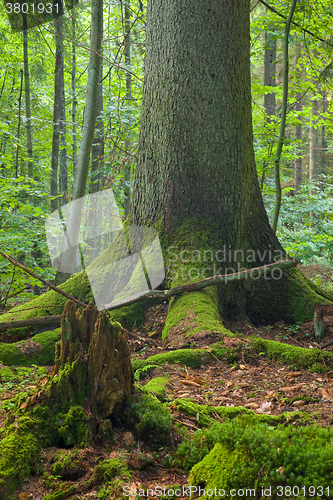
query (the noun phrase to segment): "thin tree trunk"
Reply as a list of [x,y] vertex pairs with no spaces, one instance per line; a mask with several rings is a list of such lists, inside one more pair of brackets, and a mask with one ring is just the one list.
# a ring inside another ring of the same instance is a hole
[[85,195],[90,161],[90,156],[96,122],[97,110],[97,98],[99,78],[100,56],[102,38],[103,4],[103,0],[92,0],[90,46],[89,63],[86,92],[85,110],[84,114],[83,127],[80,144],[79,151],[76,177],[74,181],[74,191],[73,200],[79,199]]
[[64,81],[63,54],[63,38],[62,19],[58,18],[56,21],[57,29],[56,34],[59,41],[59,46],[62,53],[62,65],[60,79],[61,104],[59,120],[60,147],[59,162],[59,169],[60,205],[66,204],[68,200],[68,183],[67,160],[66,124],[65,94]]
[[103,76],[103,61],[101,58],[100,66],[99,83],[98,87],[97,102],[97,121],[95,130],[97,135],[94,139],[92,147],[91,174],[90,193],[96,192],[100,190],[101,184],[100,186],[101,176],[98,170],[103,166],[104,146],[104,132],[103,109],[103,86],[102,82]]
[[93,141],[96,122],[97,110],[97,99],[100,70],[100,56],[103,28],[103,0],[92,0],[89,62],[86,91],[86,96],[82,131],[78,157],[77,172],[74,181],[73,200],[82,200],[72,205],[67,220],[66,232],[70,239],[71,246],[66,255],[63,254],[59,270],[63,273],[69,274],[74,271],[78,240],[80,227],[82,203],[85,195],[90,162],[90,155]]
[[[130,200],[131,192],[130,188],[131,172],[131,159],[129,155],[130,153],[131,141],[128,139],[126,139],[125,144],[125,148],[128,158],[125,164],[124,178],[125,184],[124,193],[125,197],[124,204],[124,212],[125,218],[128,216],[130,208]],[[127,0],[127,2],[125,5],[125,64],[126,68],[130,69],[131,61],[131,31],[130,14],[131,14],[130,7],[130,0]],[[126,99],[128,103],[131,103],[132,95],[132,81],[131,74],[127,72],[126,79]]]
[[76,41],[76,22],[75,3],[72,10],[72,41],[73,39],[72,48],[72,138],[73,174],[73,178],[75,178],[77,165],[77,139],[76,116],[76,108],[77,104],[76,95],[76,47],[75,43]]
[[[28,152],[28,177],[33,179],[33,158],[32,137],[31,114],[30,84],[29,69],[28,44],[28,30],[24,28],[23,33],[24,59],[24,70],[25,92],[26,121],[27,154]],[[23,14],[24,24],[26,27],[26,16]]]
[[1,101],[3,93],[5,86],[6,79],[7,73],[7,68],[6,68],[4,76],[3,83],[1,88],[0,97],[0,101]]
[[[326,174],[326,155],[328,147],[326,132],[325,121],[323,121],[323,124],[321,128],[321,140],[320,161],[320,169],[322,174]],[[323,89],[322,94],[322,98],[323,98],[322,102],[323,114],[324,118],[328,110],[328,105],[327,94]]]
[[[294,136],[296,141],[296,146],[295,153],[296,157],[294,161],[295,185],[295,192],[299,191],[302,184],[302,147],[302,123],[300,123],[295,126]],[[303,120],[301,114],[303,109],[302,96],[301,92],[297,92],[296,97],[297,101],[295,107],[295,111],[300,113],[298,117],[299,120]],[[300,44],[297,48],[297,53],[295,63],[297,73],[298,77],[297,80],[297,84],[301,83],[302,75],[302,71],[297,69],[299,63],[300,49]]]
[[297,0],[292,0],[287,21],[286,22],[284,36],[284,61],[283,84],[283,96],[281,113],[280,130],[278,144],[274,164],[274,170],[276,194],[276,199],[272,223],[272,228],[274,232],[276,232],[278,221],[282,197],[282,193],[280,177],[280,162],[283,146],[285,134],[286,118],[287,111],[288,89],[289,67],[289,56],[288,52],[289,44],[289,35],[292,18],[296,7]]
[[[8,119],[11,114],[11,111],[13,106],[12,101],[13,103],[12,96],[15,85],[15,75],[13,78],[11,90],[9,96],[9,106],[10,110],[9,113],[6,114],[5,119],[6,124],[9,125],[9,121]],[[0,151],[4,154],[5,154],[8,136],[9,136],[7,131],[6,131],[3,136],[3,138],[0,147]],[[22,73],[21,75],[21,79],[23,77]]]
[[[264,68],[264,86],[276,87],[276,39],[272,37],[271,33],[265,32],[265,45]],[[270,117],[275,114],[276,102],[276,98],[274,92],[269,94],[265,94],[264,99],[264,104],[267,117],[267,121],[270,122]]]
[[311,103],[312,104],[311,111],[311,124],[309,134],[309,178],[310,182],[317,180],[320,174],[319,146],[319,129],[316,122],[317,122],[319,113],[319,103],[316,95],[313,95]]
[[20,141],[20,135],[21,115],[22,93],[23,83],[23,71],[21,68],[20,72],[21,78],[20,90],[19,99],[19,111],[18,120],[17,139],[16,155],[15,166],[15,176],[17,179],[18,175],[18,160]]
[[59,18],[54,20],[55,31],[56,53],[54,84],[54,99],[53,122],[52,152],[51,165],[51,183],[50,187],[51,205],[51,212],[52,212],[58,209],[58,166],[59,154],[60,132],[60,122],[62,114],[63,82],[63,39],[57,35],[62,35],[61,22],[62,22]]

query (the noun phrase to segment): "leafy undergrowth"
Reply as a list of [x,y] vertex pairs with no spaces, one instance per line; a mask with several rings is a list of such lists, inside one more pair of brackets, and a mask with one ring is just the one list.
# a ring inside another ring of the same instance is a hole
[[[132,353],[136,387],[142,394],[143,404],[135,403],[133,408],[136,420],[130,424],[114,424],[113,440],[102,445],[97,441],[85,449],[69,448],[65,449],[53,448],[42,450],[41,464],[35,475],[29,476],[10,500],[79,500],[87,499],[116,500],[126,498],[136,499],[134,494],[125,496],[127,492],[137,490],[138,498],[148,498],[146,490],[158,485],[167,492],[189,484],[190,478],[194,484],[201,484],[206,465],[211,468],[223,455],[232,465],[237,458],[241,464],[245,457],[251,465],[254,474],[269,475],[270,468],[265,466],[269,456],[254,456],[252,449],[233,448],[233,431],[237,439],[238,421],[253,420],[254,435],[263,440],[273,432],[277,443],[286,441],[298,429],[309,429],[308,434],[300,432],[297,443],[316,435],[316,428],[332,427],[333,369],[323,358],[309,367],[303,366],[296,361],[292,363],[270,358],[264,348],[256,349],[255,344],[260,338],[300,347],[316,347],[311,324],[293,325],[279,324],[258,329],[249,325],[235,322],[226,325],[235,336],[218,337],[212,333],[201,339],[187,342],[183,347],[190,348],[174,351],[164,348],[161,337],[168,304],[162,304],[149,308],[142,324],[128,335]],[[0,372],[0,427],[4,426],[6,416],[14,404],[12,399],[20,393],[32,395],[39,383],[43,384],[48,367],[1,367]],[[279,456],[273,456],[279,470],[273,479],[284,481],[283,473],[287,466]],[[219,427],[214,440],[209,433],[213,425],[228,426],[229,440],[223,438],[225,431]],[[328,308],[326,312],[326,330],[329,338],[330,318],[333,314]],[[176,498],[167,493],[158,497],[164,500]],[[203,460],[202,464],[190,473],[191,467]],[[304,352],[317,352],[321,355],[317,349],[304,349]],[[160,357],[147,359],[160,353],[164,355],[164,360]],[[217,471],[216,481],[224,482]],[[187,494],[176,497],[187,498]]]

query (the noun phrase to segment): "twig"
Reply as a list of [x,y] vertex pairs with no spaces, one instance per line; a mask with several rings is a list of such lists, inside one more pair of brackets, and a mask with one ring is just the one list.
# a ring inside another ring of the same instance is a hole
[[73,301],[79,305],[83,307],[87,307],[87,305],[67,293],[59,288],[53,285],[34,273],[23,265],[18,262],[13,258],[6,254],[1,251],[0,250],[0,255],[1,255],[11,262],[14,266],[16,266],[22,269],[22,270],[36,279],[40,281],[45,285],[49,287],[58,293],[62,295],[68,299]]
[[[328,45],[332,47],[333,45],[333,44],[329,42],[329,41],[317,36],[312,32],[303,27],[298,23],[294,21],[291,21],[292,24],[297,27],[300,28],[303,33],[306,33],[310,35]],[[280,17],[287,20],[287,16],[279,12],[273,7],[269,5],[266,1],[262,0],[260,0],[261,3],[266,6],[267,10],[268,9]]]
[[328,342],[319,346],[318,348],[321,349],[323,349],[333,344],[333,340],[332,340]]

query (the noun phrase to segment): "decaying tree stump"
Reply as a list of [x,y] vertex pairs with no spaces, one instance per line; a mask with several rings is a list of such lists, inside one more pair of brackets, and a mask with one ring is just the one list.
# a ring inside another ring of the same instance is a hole
[[132,392],[134,378],[130,358],[130,353],[126,337],[119,323],[111,323],[106,311],[98,312],[96,306],[91,303],[85,310],[77,310],[76,305],[71,301],[67,301],[62,317],[62,338],[56,349],[56,362],[51,373],[50,397],[56,406],[64,408],[75,405],[81,405],[88,400],[94,415],[101,419],[109,418],[116,410],[120,408]]

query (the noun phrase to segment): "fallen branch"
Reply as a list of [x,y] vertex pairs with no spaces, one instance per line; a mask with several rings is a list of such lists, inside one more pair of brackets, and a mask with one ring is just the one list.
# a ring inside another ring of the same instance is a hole
[[333,344],[333,340],[332,340],[328,342],[319,346],[318,348],[321,349],[323,349]]
[[[129,301],[120,303],[113,305],[107,305],[106,308],[110,311],[118,309],[146,299],[146,298],[162,300],[167,300],[173,296],[179,295],[190,292],[197,291],[222,282],[234,281],[253,277],[251,273],[258,272],[256,279],[262,275],[270,274],[276,269],[283,269],[296,267],[298,261],[286,260],[267,265],[231,274],[212,276],[198,282],[176,287],[169,290],[152,290],[146,294]],[[0,323],[0,331],[12,328],[17,328],[27,326],[52,324],[52,317],[54,320],[54,324],[60,323],[61,316],[57,315],[10,322]],[[51,284],[51,287],[71,300],[85,307],[85,304],[70,296],[61,290]],[[0,253],[7,258],[6,254]],[[25,268],[20,263],[20,267]],[[45,284],[49,285],[43,280]]]
[[48,282],[23,265],[18,262],[13,258],[6,254],[1,251],[0,250],[0,255],[1,255],[11,262],[14,266],[21,268],[24,272],[30,275],[55,291],[68,299],[73,301],[82,307],[87,307],[87,305],[83,303],[74,297],[70,295],[64,291]]
[[112,304],[106,304],[105,308],[109,310],[109,311],[133,304],[147,298],[151,298],[161,300],[165,300],[177,295],[178,295],[188,292],[192,292],[200,290],[212,285],[219,284],[224,281],[225,282],[234,281],[251,278],[253,272],[258,272],[256,279],[260,276],[272,273],[276,269],[285,269],[295,267],[297,266],[298,261],[294,260],[286,260],[250,269],[236,273],[222,275],[212,276],[198,282],[176,287],[169,290],[151,290],[146,294],[126,302],[121,302],[113,305]]
[[17,328],[24,327],[34,326],[52,325],[56,325],[61,323],[61,315],[56,315],[52,316],[49,316],[16,321],[0,323],[0,331],[4,331],[4,330]]

